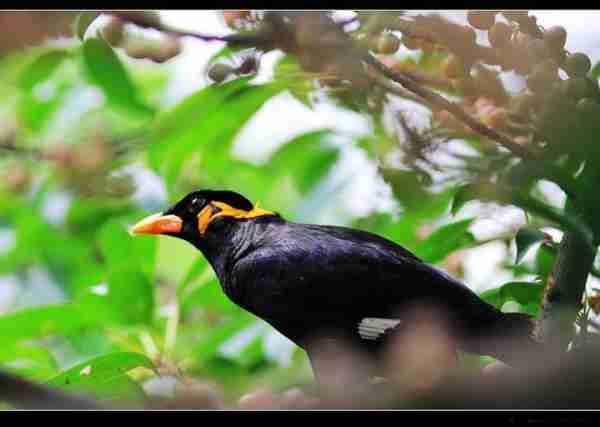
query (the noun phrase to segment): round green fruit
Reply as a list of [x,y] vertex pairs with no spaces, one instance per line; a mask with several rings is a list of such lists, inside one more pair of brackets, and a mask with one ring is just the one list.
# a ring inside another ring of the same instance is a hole
[[583,77],[588,73],[591,68],[591,62],[590,58],[586,55],[582,53],[574,53],[567,57],[564,64],[564,68],[567,73],[570,77]]

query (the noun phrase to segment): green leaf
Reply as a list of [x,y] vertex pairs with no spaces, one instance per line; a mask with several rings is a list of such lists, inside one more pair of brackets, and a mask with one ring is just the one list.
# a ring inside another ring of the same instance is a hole
[[266,356],[264,350],[264,333],[260,332],[237,354],[233,358],[233,360],[248,369],[257,366],[266,360]]
[[47,99],[41,99],[32,92],[27,92],[23,94],[18,103],[17,108],[19,118],[25,127],[34,132],[38,132],[43,131],[56,112],[60,109],[63,104],[64,97],[70,88],[70,83],[66,82],[61,82]]
[[230,314],[239,312],[241,310],[237,306],[226,297],[217,279],[214,279],[197,287],[187,294],[182,298],[181,309],[182,315],[184,316],[194,307],[199,307],[206,310],[211,310],[221,314]]
[[386,167],[382,167],[380,170],[383,178],[391,187],[394,196],[408,212],[417,209],[423,205],[425,199],[432,195],[426,189],[427,183],[423,183],[423,177],[418,172],[414,171],[401,170],[396,168]]
[[149,276],[147,277],[152,277],[154,271],[157,248],[157,240],[148,236],[141,236],[133,238],[128,232],[125,224],[117,220],[108,222],[99,229],[98,235],[101,251],[110,269],[118,269],[130,266],[137,266]]
[[152,168],[160,172],[169,151],[177,141],[193,138],[193,129],[189,129],[196,125],[213,111],[219,108],[229,96],[247,86],[252,77],[243,77],[225,83],[221,85],[213,84],[189,96],[171,109],[159,115],[154,124],[154,143],[150,145],[148,151],[149,161]]
[[442,260],[453,251],[469,246],[475,242],[475,237],[467,230],[474,220],[474,218],[471,218],[442,226],[435,231],[424,241],[417,246],[415,250],[416,255],[425,261],[431,263],[436,263]]
[[69,392],[80,392],[89,393],[102,400],[109,399],[114,400],[118,399],[127,400],[141,400],[144,395],[141,389],[126,373],[133,369],[140,367],[156,370],[151,360],[143,354],[130,352],[119,352],[96,357],[78,364],[47,381],[46,385],[59,388]]
[[465,204],[470,201],[476,199],[477,195],[477,191],[472,184],[469,184],[459,187],[452,200],[451,211],[452,215],[456,215]]
[[284,175],[289,175],[297,186],[300,193],[305,194],[309,192],[327,173],[339,157],[339,149],[332,145],[325,144],[325,140],[332,135],[332,131],[328,129],[324,129],[305,133],[294,138],[277,150],[270,159],[269,166],[274,170],[271,176],[279,175],[279,180]]
[[546,277],[550,275],[554,266],[556,257],[556,250],[551,246],[546,244],[542,244],[537,251],[534,264],[536,273],[542,277]]
[[588,224],[583,221],[576,215],[563,209],[559,210],[528,195],[528,194],[517,193],[512,196],[512,203],[517,206],[528,211],[529,213],[554,222],[562,226],[566,229],[577,233],[592,246],[593,239],[593,234]]
[[489,303],[495,306],[499,309],[508,301],[515,301],[521,305],[526,313],[535,316],[539,308],[544,289],[544,284],[527,282],[509,282],[500,287],[488,290],[482,293],[480,297]]
[[313,106],[311,101],[309,95],[313,88],[311,81],[309,78],[309,74],[304,72],[295,57],[290,55],[286,55],[282,59],[278,61],[274,69],[274,80],[284,85],[290,92],[292,96],[305,105],[313,110]]
[[153,287],[147,276],[136,270],[131,267],[129,268],[111,272],[108,278],[108,285],[109,289],[108,296],[110,306],[114,309],[123,323],[130,324],[150,324],[152,320],[155,306]]
[[221,49],[214,54],[209,60],[207,66],[209,67],[220,59],[232,57],[235,53],[249,49],[244,46],[234,46],[226,45]]
[[188,271],[185,277],[179,282],[177,289],[177,295],[179,299],[184,293],[189,285],[201,275],[208,268],[210,268],[206,259],[201,255],[192,265]]
[[238,315],[227,321],[222,325],[212,330],[204,336],[202,338],[200,342],[194,347],[193,352],[196,359],[199,363],[203,363],[217,355],[217,353],[221,345],[236,334],[242,329],[248,326],[253,322],[256,321],[256,318],[244,312],[240,312]]
[[525,227],[520,229],[517,233],[515,237],[517,251],[515,264],[519,264],[527,252],[533,245],[539,242],[544,241],[546,235],[541,231],[537,229],[529,227]]
[[21,343],[5,345],[0,347],[0,364],[3,369],[7,369],[15,374],[38,380],[44,380],[55,375],[58,371],[58,366],[52,354],[45,348],[38,345],[34,345]]
[[248,82],[253,78],[251,76],[243,77],[221,84],[213,84],[187,97],[175,106],[169,110],[160,114],[157,118],[154,125],[154,133],[157,135],[156,142],[165,145],[161,141],[165,138],[174,136],[178,133],[187,133],[186,127],[190,122],[195,122],[205,114],[216,108],[221,104],[231,95],[248,86]]
[[600,77],[600,61],[598,61],[593,67],[590,73],[590,77],[593,79],[599,79]]
[[50,335],[65,335],[77,332],[88,328],[101,327],[106,319],[94,311],[85,310],[74,304],[58,304],[26,308],[0,317],[0,346],[26,339],[38,338]]
[[172,187],[184,164],[188,160],[202,148],[210,150],[210,158],[203,164],[203,168],[209,173],[218,176],[230,173],[226,167],[227,157],[235,136],[266,101],[281,91],[281,87],[271,84],[244,87],[227,97],[216,109],[208,111],[203,116],[180,125],[179,127],[185,129],[185,133],[178,132],[174,138],[170,136],[164,141],[170,145],[167,159],[162,159],[165,165],[165,179],[168,186]]
[[88,28],[92,23],[100,14],[99,12],[82,12],[78,14],[78,15],[74,24],[75,33],[80,40],[83,40],[86,32]]
[[69,55],[68,51],[61,49],[53,49],[43,53],[34,60],[24,69],[19,78],[19,85],[23,90],[30,91],[38,84],[48,80]]
[[153,109],[142,102],[139,97],[139,92],[130,77],[126,69],[113,50],[103,39],[97,38],[90,38],[83,43],[83,58],[85,69],[91,81],[99,87],[106,96],[109,103],[116,107],[139,115],[148,116],[153,113]]

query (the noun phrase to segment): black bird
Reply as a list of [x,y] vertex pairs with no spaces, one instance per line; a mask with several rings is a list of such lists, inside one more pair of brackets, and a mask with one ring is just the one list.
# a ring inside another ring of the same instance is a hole
[[377,353],[390,332],[402,327],[404,310],[420,303],[432,305],[443,310],[460,349],[472,353],[491,355],[509,364],[516,364],[520,360],[514,348],[526,349],[537,346],[532,337],[533,322],[526,314],[504,313],[481,299],[465,285],[441,271],[425,263],[400,245],[372,233],[344,227],[304,224],[287,221],[279,215],[255,206],[243,196],[235,192],[204,190],[190,193],[164,213],[148,217],[132,227],[132,234],[163,234],[180,238],[190,243],[202,252],[212,266],[226,295],[235,303],[264,320],[307,351],[318,379],[319,373],[314,363],[315,348],[310,345],[319,332],[334,332],[372,354]]

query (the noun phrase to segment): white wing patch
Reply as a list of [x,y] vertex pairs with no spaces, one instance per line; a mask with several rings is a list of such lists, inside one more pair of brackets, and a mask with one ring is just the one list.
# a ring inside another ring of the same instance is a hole
[[369,317],[361,320],[358,325],[358,330],[360,337],[366,340],[376,340],[380,338],[387,330],[394,328],[402,322],[398,319],[376,318]]

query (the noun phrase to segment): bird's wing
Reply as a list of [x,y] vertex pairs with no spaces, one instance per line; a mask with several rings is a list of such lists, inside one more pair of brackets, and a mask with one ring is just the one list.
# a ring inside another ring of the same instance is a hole
[[[424,263],[404,248],[383,238],[366,232],[338,227],[329,227],[289,223],[286,227],[277,231],[277,235],[269,239],[269,244],[259,248],[239,261],[234,268],[236,285],[240,290],[241,304],[257,315],[271,321],[283,319],[316,327],[330,325],[334,327],[351,324],[358,328],[363,320],[369,318],[398,320],[395,309],[411,302],[438,303],[457,313],[467,313],[466,317],[475,321],[498,316],[495,307],[488,305],[463,284],[437,269]],[[363,322],[363,330],[368,329]]]

